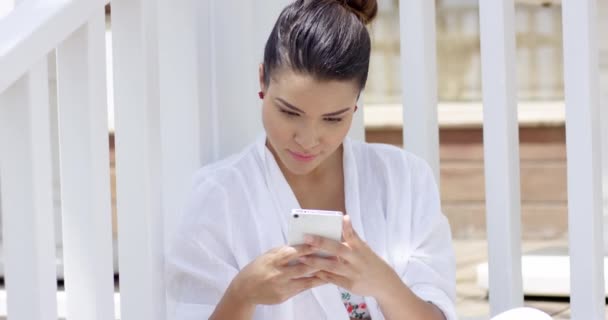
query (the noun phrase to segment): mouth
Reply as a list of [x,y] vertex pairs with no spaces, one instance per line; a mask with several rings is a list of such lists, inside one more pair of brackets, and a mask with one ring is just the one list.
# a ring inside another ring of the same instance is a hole
[[303,162],[309,162],[313,160],[318,156],[314,155],[303,154],[291,151],[292,150],[287,150],[292,157],[297,160]]

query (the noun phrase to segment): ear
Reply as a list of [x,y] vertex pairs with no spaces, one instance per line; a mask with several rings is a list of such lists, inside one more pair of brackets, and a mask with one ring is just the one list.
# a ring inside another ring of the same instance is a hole
[[266,89],[264,79],[264,64],[262,63],[260,63],[259,68],[259,81],[260,91],[265,92],[266,92]]

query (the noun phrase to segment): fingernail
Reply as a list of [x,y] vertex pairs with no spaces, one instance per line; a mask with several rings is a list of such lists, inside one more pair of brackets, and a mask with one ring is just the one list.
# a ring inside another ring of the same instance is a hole
[[301,262],[304,262],[308,259],[305,257],[300,257],[297,259]]

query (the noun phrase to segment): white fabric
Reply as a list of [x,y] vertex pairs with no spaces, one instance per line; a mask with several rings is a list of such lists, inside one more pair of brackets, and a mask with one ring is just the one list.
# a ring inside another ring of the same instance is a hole
[[523,308],[518,308],[506,311],[492,318],[491,320],[519,320],[523,319],[528,320],[551,320],[551,317],[545,313],[536,309],[527,307],[521,307]]
[[[292,208],[300,208],[299,204],[270,151],[265,146],[266,135],[261,135],[257,141],[238,154],[198,170],[189,202],[172,240],[171,248],[167,254],[167,282],[170,319],[181,320],[208,319],[233,277],[246,265],[264,252],[287,243],[287,217]],[[389,145],[363,143],[347,138],[344,142],[345,205],[355,230],[377,254],[390,264],[402,279],[418,296],[442,309],[448,320],[457,319],[454,306],[455,296],[455,264],[449,225],[441,210],[437,187],[430,169],[424,161],[405,151]],[[280,305],[258,306],[254,316],[256,320],[316,319],[347,320],[348,316],[336,285],[329,284],[304,292]],[[375,300],[370,297],[365,297],[373,320],[384,319]]]

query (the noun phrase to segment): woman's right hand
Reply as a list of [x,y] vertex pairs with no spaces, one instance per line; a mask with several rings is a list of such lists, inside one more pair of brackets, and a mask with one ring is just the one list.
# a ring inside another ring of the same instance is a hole
[[267,305],[279,304],[301,292],[327,283],[327,282],[311,275],[319,270],[301,263],[289,265],[290,261],[296,260],[300,257],[314,253],[315,249],[308,245],[300,245],[296,246],[284,246],[273,249],[261,255],[241,270],[233,280],[228,289],[231,295],[244,303],[252,305],[262,304]]

